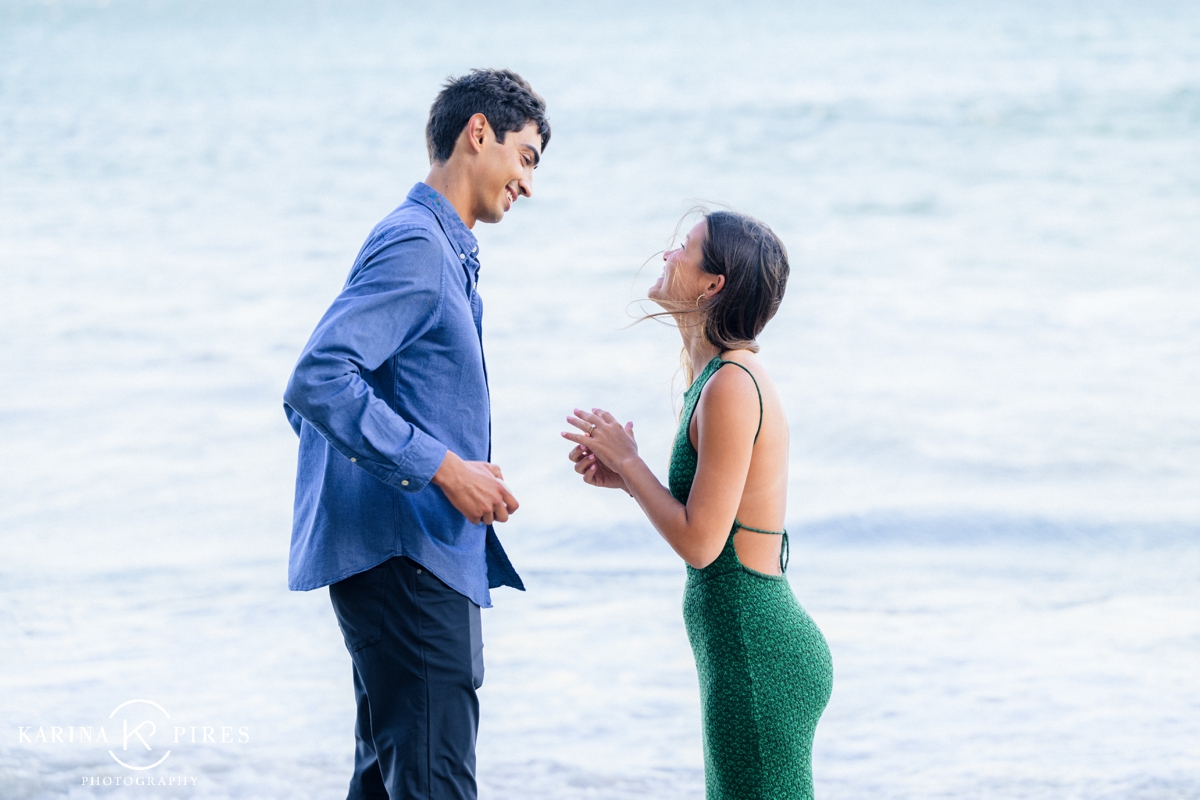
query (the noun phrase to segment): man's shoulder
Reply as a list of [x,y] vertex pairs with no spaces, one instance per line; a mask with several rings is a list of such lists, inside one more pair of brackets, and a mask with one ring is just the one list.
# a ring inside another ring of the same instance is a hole
[[407,200],[389,214],[374,227],[361,248],[351,272],[352,276],[368,264],[404,253],[403,261],[415,258],[419,261],[435,260],[453,264],[449,243],[435,215],[422,204]]
[[374,227],[361,248],[347,278],[346,287],[373,275],[406,276],[405,280],[416,279],[420,282],[441,284],[448,270],[457,264],[449,243],[435,215],[426,207],[409,199],[401,204]]
[[436,215],[425,205],[408,199],[381,220],[372,231],[370,239],[381,242],[407,238],[426,238],[441,244],[446,238]]

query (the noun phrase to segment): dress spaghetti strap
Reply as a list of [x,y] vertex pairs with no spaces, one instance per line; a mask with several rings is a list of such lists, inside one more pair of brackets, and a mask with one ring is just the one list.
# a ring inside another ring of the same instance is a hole
[[764,419],[764,407],[761,390],[753,373],[745,366],[735,361],[717,358],[719,364],[718,369],[727,364],[737,366],[748,374],[754,383],[758,395],[760,410],[760,421],[753,441],[756,443],[761,430]]
[[768,535],[777,535],[782,536],[780,556],[780,569],[781,573],[786,573],[786,569],[790,559],[790,550],[787,530],[779,531],[774,531],[761,529],[745,525],[741,523],[735,518],[733,525],[733,531],[735,532],[740,529]]

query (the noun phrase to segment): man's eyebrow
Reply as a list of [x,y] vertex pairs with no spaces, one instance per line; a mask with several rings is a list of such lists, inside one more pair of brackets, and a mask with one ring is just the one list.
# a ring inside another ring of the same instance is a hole
[[528,144],[523,144],[520,146],[527,150],[533,155],[535,168],[539,165],[540,161],[540,153],[534,148]]

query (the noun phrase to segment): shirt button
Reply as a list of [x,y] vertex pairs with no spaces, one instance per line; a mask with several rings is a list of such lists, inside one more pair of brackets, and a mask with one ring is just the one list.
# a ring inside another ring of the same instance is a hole
[[460,258],[461,260],[465,260],[466,256],[464,255],[466,254],[460,253]]
[[356,457],[352,457],[350,458],[351,462],[355,462],[357,461]]
[[409,481],[406,479],[401,481],[401,485],[404,486],[405,486],[409,485]]
[[416,572],[418,575],[422,574],[422,571],[419,567],[416,571]]

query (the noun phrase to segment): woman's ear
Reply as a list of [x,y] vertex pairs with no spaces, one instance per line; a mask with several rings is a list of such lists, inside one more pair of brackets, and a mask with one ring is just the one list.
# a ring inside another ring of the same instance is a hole
[[721,291],[725,284],[725,275],[712,275],[709,282],[706,284],[705,293],[710,300]]

